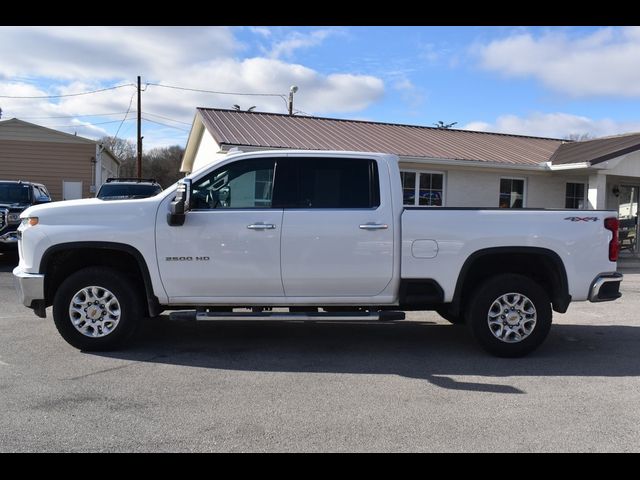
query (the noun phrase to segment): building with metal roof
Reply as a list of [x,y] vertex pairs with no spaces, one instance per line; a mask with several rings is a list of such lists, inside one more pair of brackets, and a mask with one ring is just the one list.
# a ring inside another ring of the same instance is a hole
[[108,176],[116,176],[121,162],[108,148],[96,141],[13,118],[0,121],[0,180],[22,180],[44,184],[54,200],[65,200],[92,197]]
[[618,211],[626,229],[621,235],[630,239],[628,248],[636,250],[638,192],[640,188],[640,133],[635,133],[581,141],[376,122],[208,108],[197,108],[181,168],[184,173],[198,169],[234,148],[244,151],[276,149],[329,150],[391,153],[399,155],[405,205],[430,207],[469,207],[612,209]]

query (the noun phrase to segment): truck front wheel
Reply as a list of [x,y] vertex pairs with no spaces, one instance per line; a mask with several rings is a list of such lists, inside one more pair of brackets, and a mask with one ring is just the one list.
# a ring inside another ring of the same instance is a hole
[[537,282],[523,275],[511,274],[503,274],[488,279],[474,292],[466,309],[466,321],[473,335],[483,348],[494,355],[502,357],[519,357],[528,354],[540,345],[548,335],[552,320],[551,302],[546,292]]
[[63,281],[55,294],[53,304],[53,315],[55,324],[60,334],[71,345],[84,351],[100,351],[117,349],[130,339],[140,322],[142,311],[140,297],[136,293],[136,288],[126,275],[116,270],[105,267],[89,267],[76,272]]

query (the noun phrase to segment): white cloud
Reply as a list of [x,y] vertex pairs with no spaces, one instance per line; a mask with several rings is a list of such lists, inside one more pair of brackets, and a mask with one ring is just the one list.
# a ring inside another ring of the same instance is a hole
[[249,30],[253,33],[261,36],[267,38],[271,37],[272,33],[270,29],[266,27],[249,27]]
[[[257,111],[286,113],[286,97],[292,84],[300,89],[295,96],[294,108],[315,114],[342,113],[356,113],[381,98],[384,92],[384,81],[372,75],[357,75],[346,72],[325,74],[300,64],[288,62],[277,58],[238,58],[237,53],[242,49],[231,29],[215,27],[4,27],[0,31],[0,95],[24,96],[55,95],[94,90],[118,84],[134,83],[137,75],[142,75],[143,86],[148,82],[199,89],[229,92],[282,94],[284,98],[240,95],[220,95],[172,89],[149,85],[142,95],[142,111],[171,118],[178,122],[147,115],[148,119],[172,125],[178,129],[149,124],[144,128],[145,146],[166,143],[184,143],[197,107],[231,108],[235,103],[245,110],[255,105]],[[114,132],[118,123],[99,125],[90,130],[88,123],[122,120],[135,90],[133,86],[90,95],[50,99],[20,99],[0,98],[4,119],[16,117],[69,132],[94,137],[102,135],[104,131]],[[322,40],[333,32],[318,30],[303,38],[296,44],[275,44],[274,48],[283,55]],[[133,136],[135,129],[128,120],[122,127],[121,134]],[[121,114],[99,118],[85,118],[84,113],[117,113]],[[41,119],[32,117],[59,116],[76,115],[78,119]],[[129,117],[136,117],[136,103],[134,99]]]
[[296,50],[320,45],[325,39],[332,35],[338,34],[341,30],[337,29],[321,29],[312,31],[309,33],[293,32],[288,35],[286,39],[274,43],[272,46],[268,56],[275,59],[284,57],[288,58],[292,56]]
[[588,35],[580,37],[572,36],[564,32],[552,31],[535,38],[531,33],[519,33],[482,45],[475,45],[473,50],[480,60],[482,67],[499,72],[511,77],[533,77],[549,88],[573,96],[600,96],[633,97],[640,96],[640,69],[635,67],[640,64],[640,27],[609,27],[599,29]]
[[406,77],[402,76],[393,83],[393,88],[398,91],[403,102],[405,102],[409,108],[411,114],[417,114],[426,100],[426,96],[423,90],[418,87],[409,79]]
[[570,136],[578,137],[585,134],[591,137],[598,137],[633,132],[640,132],[640,122],[618,122],[607,118],[603,119],[596,119],[565,113],[541,113],[537,112],[524,117],[509,114],[498,117],[494,123],[489,123],[482,121],[476,121],[466,124],[463,128],[467,130],[485,131],[503,133],[558,138],[566,138]]
[[0,32],[0,74],[9,77],[19,75],[44,76],[55,79],[107,79],[134,78],[139,74],[158,79],[171,71],[216,58],[231,56],[241,47],[229,29],[220,27],[1,27]]

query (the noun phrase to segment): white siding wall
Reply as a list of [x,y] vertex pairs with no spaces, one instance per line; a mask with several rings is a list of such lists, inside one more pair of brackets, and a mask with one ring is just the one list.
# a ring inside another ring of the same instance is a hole
[[533,208],[565,208],[566,182],[581,183],[585,185],[585,197],[588,187],[588,176],[566,176],[555,174],[547,174],[530,176],[529,189],[529,196],[527,206]]
[[202,167],[217,159],[221,156],[225,156],[226,154],[217,153],[220,151],[220,147],[206,130],[202,136],[202,138],[195,156],[192,171],[197,170]]
[[576,175],[568,176],[557,172],[551,173],[509,169],[492,169],[449,167],[445,165],[434,165],[400,162],[400,169],[435,171],[445,172],[446,191],[445,207],[498,207],[500,178],[524,178],[526,186],[526,208],[565,208],[566,182],[588,183],[588,177]]
[[640,176],[640,150],[626,155],[619,159],[615,159],[611,162],[617,164],[616,166],[607,171],[607,175],[614,175],[636,177],[635,179],[630,179],[632,184],[634,180],[637,181]]

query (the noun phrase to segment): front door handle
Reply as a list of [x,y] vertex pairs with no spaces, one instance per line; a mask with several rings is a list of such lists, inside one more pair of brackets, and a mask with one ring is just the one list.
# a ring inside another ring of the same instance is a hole
[[359,225],[360,230],[361,229],[368,230],[378,230],[387,229],[388,225],[387,224],[367,223],[368,224],[363,224]]
[[261,230],[274,229],[276,228],[274,224],[257,223],[255,224],[246,225],[248,229],[257,230]]

